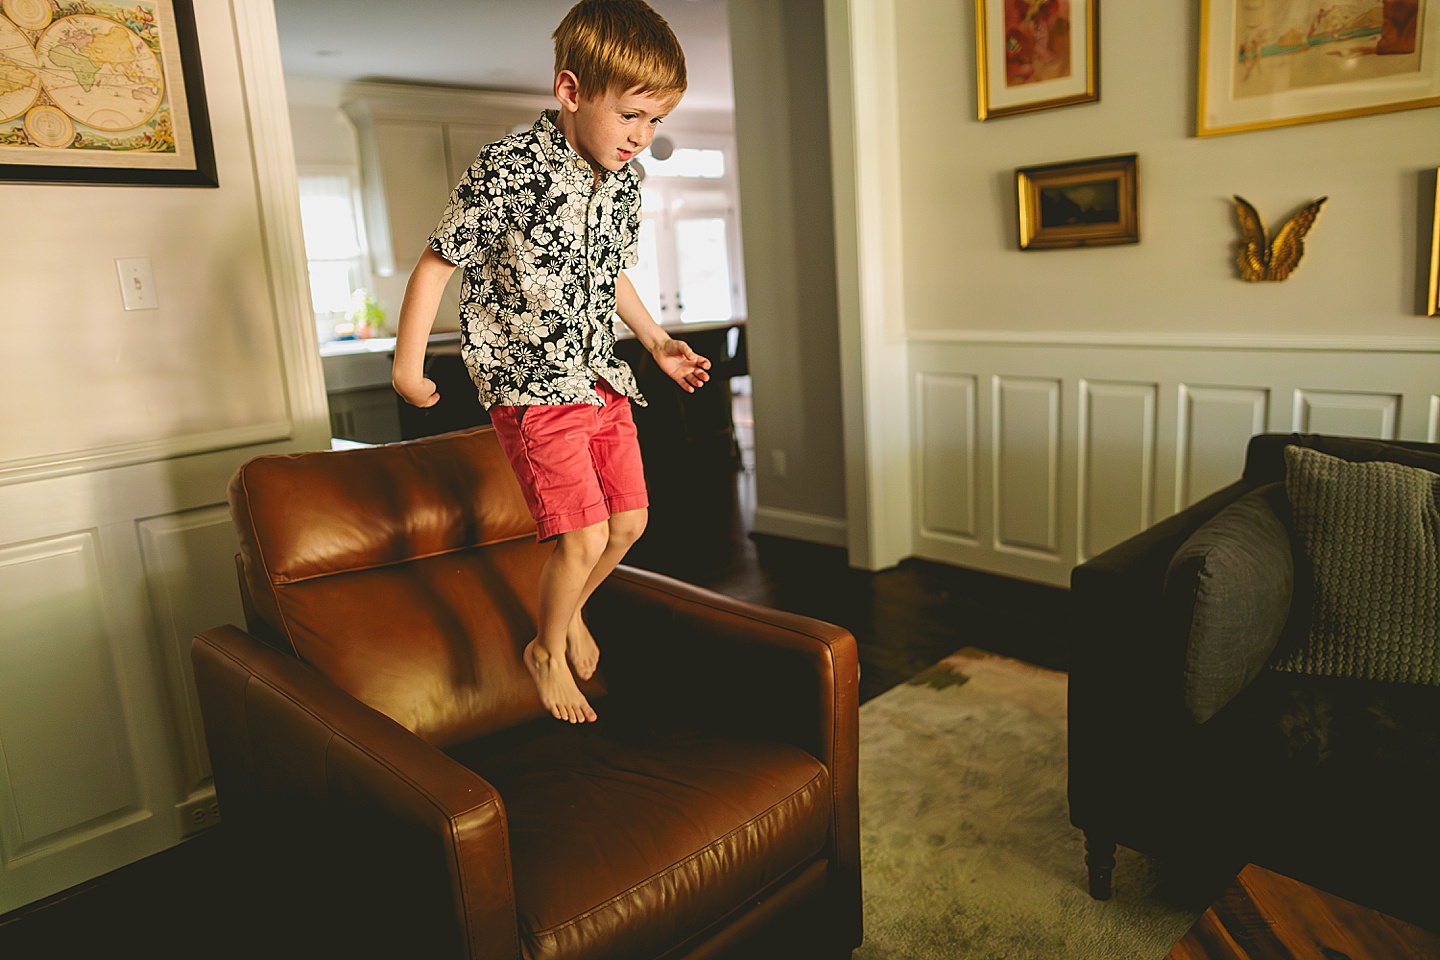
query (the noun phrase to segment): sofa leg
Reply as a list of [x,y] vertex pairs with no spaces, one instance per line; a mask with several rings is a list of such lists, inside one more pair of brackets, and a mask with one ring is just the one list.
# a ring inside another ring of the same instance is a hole
[[1112,893],[1112,875],[1115,864],[1116,843],[1112,840],[1098,836],[1086,830],[1086,859],[1089,881],[1089,891],[1092,898],[1099,900],[1108,900]]

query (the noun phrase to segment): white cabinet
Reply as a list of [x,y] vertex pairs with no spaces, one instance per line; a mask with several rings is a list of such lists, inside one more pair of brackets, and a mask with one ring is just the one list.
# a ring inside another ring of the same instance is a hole
[[[397,84],[353,84],[344,108],[356,125],[360,149],[363,210],[378,295],[392,315],[397,315],[407,278],[444,210],[452,188],[483,146],[508,134],[515,126],[532,124],[542,110],[554,105],[550,97],[443,89]],[[458,329],[459,273],[449,283],[437,313],[436,330]]]

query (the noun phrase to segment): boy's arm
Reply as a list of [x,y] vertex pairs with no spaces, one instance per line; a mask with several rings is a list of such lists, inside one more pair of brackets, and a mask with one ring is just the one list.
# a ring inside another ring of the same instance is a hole
[[687,392],[692,392],[708,381],[711,362],[693,351],[686,343],[672,338],[654,321],[628,277],[622,271],[616,278],[616,312],[644,347],[651,353],[659,367]]
[[418,407],[430,407],[440,400],[435,385],[424,373],[424,361],[429,338],[444,288],[456,267],[427,245],[410,276],[400,310],[392,372],[392,387],[406,402]]

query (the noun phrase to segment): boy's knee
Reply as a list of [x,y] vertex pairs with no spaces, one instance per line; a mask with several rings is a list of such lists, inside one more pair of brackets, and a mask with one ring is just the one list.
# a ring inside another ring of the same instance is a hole
[[609,543],[623,545],[627,547],[635,543],[643,533],[646,527],[648,519],[648,510],[642,508],[611,515],[609,526]]
[[607,523],[602,522],[565,533],[560,536],[561,547],[568,553],[574,555],[577,559],[592,565],[606,549],[611,535]]

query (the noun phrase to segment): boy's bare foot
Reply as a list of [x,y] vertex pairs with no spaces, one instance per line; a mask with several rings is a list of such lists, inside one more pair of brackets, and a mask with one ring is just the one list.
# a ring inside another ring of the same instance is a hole
[[578,612],[571,622],[567,631],[567,658],[576,676],[581,680],[588,680],[593,676],[598,665],[600,653],[597,643]]
[[552,657],[536,638],[530,642],[524,650],[523,659],[537,687],[542,704],[558,719],[572,723],[596,721],[597,716],[586,699],[580,692],[565,660]]

